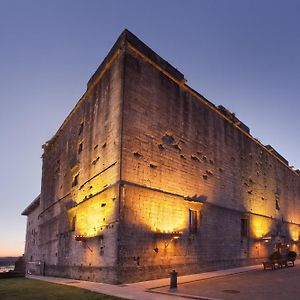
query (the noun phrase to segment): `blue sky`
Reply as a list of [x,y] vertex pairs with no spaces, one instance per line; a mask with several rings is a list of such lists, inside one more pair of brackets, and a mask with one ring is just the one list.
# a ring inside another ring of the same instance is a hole
[[300,74],[300,1],[278,1],[188,0],[117,1],[37,0],[0,0],[0,123],[2,131],[0,164],[2,168],[0,175],[1,188],[0,233],[0,255],[17,255],[23,252],[25,237],[25,217],[20,216],[21,211],[39,194],[41,177],[41,145],[53,135],[85,90],[87,81],[99,65],[122,30],[127,28],[183,73],[188,80],[188,84],[214,103],[226,106],[251,128],[251,133],[265,144],[270,144],[296,167],[300,168],[299,148]]

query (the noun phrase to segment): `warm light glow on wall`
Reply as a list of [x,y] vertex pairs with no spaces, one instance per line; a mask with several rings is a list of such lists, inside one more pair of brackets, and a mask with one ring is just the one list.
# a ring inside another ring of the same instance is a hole
[[170,233],[176,231],[184,229],[186,224],[188,215],[186,211],[182,209],[181,205],[175,206],[174,204],[167,201],[162,202],[162,200],[158,205],[157,200],[153,202],[148,202],[143,208],[140,212],[140,216],[149,227],[151,231],[166,233]]
[[90,181],[79,188],[76,196],[76,202],[79,203],[89,197],[98,193],[108,186],[109,178],[109,177],[102,175],[103,176],[98,176]]
[[288,226],[289,234],[292,240],[295,242],[299,240],[299,229],[298,225],[293,224],[289,224]]
[[130,220],[132,225],[143,226],[148,231],[155,233],[169,233],[186,231],[189,227],[188,225],[189,209],[193,209],[200,212],[201,207],[201,203],[196,203],[185,201],[182,198],[165,195],[161,193],[149,193],[145,190],[141,190],[141,196],[138,204],[129,199],[134,199],[134,190],[129,187],[126,187],[126,200],[133,203],[128,203],[129,210],[128,215],[134,216]]
[[[189,230],[189,209],[192,209],[198,212],[202,209],[202,204],[196,202],[183,200],[183,198],[165,194],[160,192],[152,191],[151,192],[146,189],[142,188],[137,189],[136,187],[132,188],[131,186],[124,186],[122,192],[122,197],[127,200],[125,202],[124,214],[128,220],[129,226],[137,227],[141,230],[158,234],[162,234],[161,238],[163,239],[163,234],[172,234],[175,232],[181,232],[183,233]],[[139,196],[139,198],[137,202],[137,192]]]
[[270,234],[272,224],[272,220],[260,216],[253,215],[251,218],[250,227],[254,238],[260,239]]
[[76,215],[75,235],[89,238],[98,236],[109,226],[113,224],[116,221],[114,211],[115,203],[111,198],[105,199],[99,195],[90,199],[71,210],[70,217],[70,225],[72,221],[72,218]]

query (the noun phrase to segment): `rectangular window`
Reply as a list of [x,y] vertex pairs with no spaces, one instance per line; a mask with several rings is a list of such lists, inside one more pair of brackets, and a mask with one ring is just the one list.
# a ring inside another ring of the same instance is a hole
[[276,210],[280,210],[279,201],[277,200],[275,200],[275,206]]
[[197,232],[197,211],[193,210],[189,210],[189,233],[194,234],[198,233]]
[[242,218],[241,221],[241,237],[248,237],[248,219],[244,218]]
[[76,217],[75,215],[72,219],[72,225],[71,223],[72,227],[71,230],[74,231],[75,231],[76,227]]

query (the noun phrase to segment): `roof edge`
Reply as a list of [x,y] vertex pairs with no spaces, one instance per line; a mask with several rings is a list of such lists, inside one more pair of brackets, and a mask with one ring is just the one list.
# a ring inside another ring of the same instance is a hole
[[40,195],[38,195],[24,210],[21,214],[21,215],[26,216],[27,216],[37,208],[40,204]]
[[183,74],[169,63],[160,56],[136,36],[126,28],[120,35],[108,54],[98,68],[94,74],[93,74],[88,82],[87,87],[88,89],[92,85],[104,68],[107,63],[111,58],[115,52],[117,48],[122,48],[128,43],[129,43],[151,60],[179,81],[185,80]]

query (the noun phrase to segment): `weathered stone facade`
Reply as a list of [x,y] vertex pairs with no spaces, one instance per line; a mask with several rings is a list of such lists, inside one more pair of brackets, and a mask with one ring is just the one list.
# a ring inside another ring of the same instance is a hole
[[[86,92],[53,138],[44,145],[42,184],[39,206],[32,212],[27,211],[28,219],[35,219],[38,238],[38,250],[35,259],[43,262],[45,274],[113,283],[130,282],[165,277],[171,269],[176,269],[181,275],[209,270],[252,264],[260,261],[271,253],[277,243],[288,244],[290,248],[297,250],[300,230],[300,177],[274,149],[263,145],[251,136],[247,127],[223,107],[217,107],[186,85],[183,75],[160,57],[128,31],[124,31],[104,61],[90,80]],[[26,259],[31,258],[32,246],[27,232],[26,247]]]

